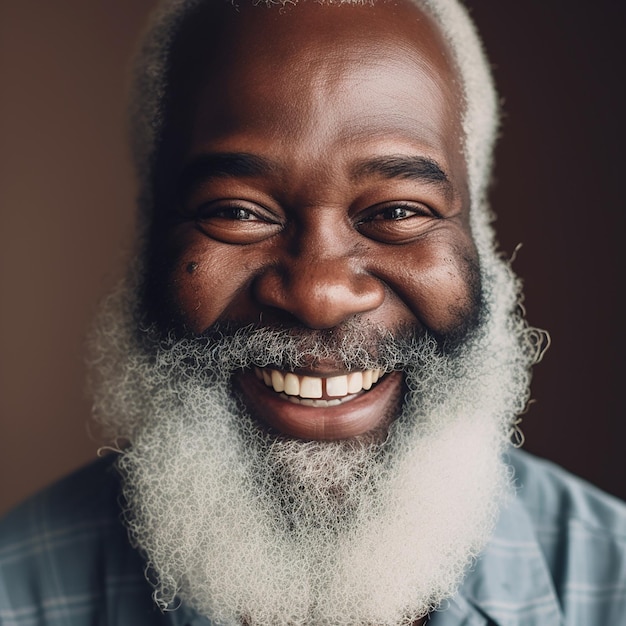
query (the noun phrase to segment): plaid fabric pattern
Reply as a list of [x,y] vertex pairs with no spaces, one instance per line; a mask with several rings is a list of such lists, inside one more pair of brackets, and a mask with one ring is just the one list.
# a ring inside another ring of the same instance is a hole
[[[519,451],[511,451],[510,462],[515,472],[518,495],[502,513],[492,539],[465,579],[459,593],[432,615],[428,626],[626,626],[626,504],[601,492],[551,464]],[[209,621],[184,607],[162,614],[154,605],[141,558],[129,543],[127,534],[119,518],[119,484],[112,457],[105,457],[70,475],[10,512],[0,523],[0,626],[211,626]]]

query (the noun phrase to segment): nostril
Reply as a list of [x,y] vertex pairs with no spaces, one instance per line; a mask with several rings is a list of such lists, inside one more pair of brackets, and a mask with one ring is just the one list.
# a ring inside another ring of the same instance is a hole
[[257,278],[254,288],[256,298],[261,305],[279,309],[288,313],[310,328],[322,329],[336,326],[350,317],[372,311],[382,305],[385,298],[385,288],[379,280],[372,275],[349,271],[334,264],[328,266],[300,263],[297,268],[294,264],[286,271],[269,270]]

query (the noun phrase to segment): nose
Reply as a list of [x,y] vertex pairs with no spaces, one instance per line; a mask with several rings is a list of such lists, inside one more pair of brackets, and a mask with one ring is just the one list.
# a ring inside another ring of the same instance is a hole
[[353,316],[369,312],[381,306],[385,297],[385,288],[381,281],[366,270],[360,256],[334,253],[327,246],[313,245],[309,242],[299,254],[289,254],[277,264],[271,266],[257,278],[255,285],[255,297],[260,304],[287,312],[308,328],[325,329],[334,327]]

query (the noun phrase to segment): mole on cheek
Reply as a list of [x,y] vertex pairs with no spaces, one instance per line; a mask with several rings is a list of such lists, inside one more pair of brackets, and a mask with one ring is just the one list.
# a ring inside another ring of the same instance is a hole
[[194,262],[189,262],[186,267],[186,271],[190,274],[192,274],[196,271],[198,267],[198,263]]

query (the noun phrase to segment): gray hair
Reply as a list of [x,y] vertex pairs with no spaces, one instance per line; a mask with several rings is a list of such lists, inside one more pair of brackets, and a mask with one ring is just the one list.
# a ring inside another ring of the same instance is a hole
[[[471,208],[470,212],[471,228],[480,257],[494,252],[494,234],[491,226],[492,218],[486,197],[491,176],[493,149],[499,125],[499,113],[498,100],[490,68],[479,36],[466,8],[457,0],[411,0],[435,20],[449,46],[461,78],[465,103],[463,115],[464,154],[468,175]],[[131,146],[140,187],[140,206],[145,222],[149,221],[153,205],[152,179],[159,141],[164,127],[165,103],[168,88],[167,76],[172,46],[187,15],[194,9],[205,2],[219,0],[161,0],[147,25],[135,63],[131,96],[130,121]],[[266,0],[268,4],[283,4],[291,0]],[[353,3],[364,4],[363,0],[340,0],[340,3]]]

